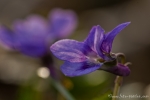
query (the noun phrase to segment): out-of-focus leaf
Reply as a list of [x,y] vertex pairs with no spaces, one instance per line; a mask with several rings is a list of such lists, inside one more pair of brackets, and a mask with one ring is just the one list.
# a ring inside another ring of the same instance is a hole
[[111,96],[112,92],[110,91],[106,92],[106,93],[99,96],[91,100],[111,100],[112,99]]
[[41,97],[41,93],[40,92],[35,90],[36,89],[32,89],[34,88],[30,86],[24,86],[20,87],[19,93],[17,97],[17,100],[42,100]]

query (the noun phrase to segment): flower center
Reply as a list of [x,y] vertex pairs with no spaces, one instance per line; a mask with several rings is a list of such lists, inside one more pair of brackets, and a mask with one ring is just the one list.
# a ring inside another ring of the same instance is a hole
[[98,62],[102,63],[106,61],[105,60],[101,58],[98,58],[97,61]]

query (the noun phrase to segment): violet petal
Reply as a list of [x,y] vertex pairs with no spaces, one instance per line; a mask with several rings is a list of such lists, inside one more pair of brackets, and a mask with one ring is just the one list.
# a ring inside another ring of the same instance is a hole
[[75,13],[73,11],[69,10],[57,9],[55,9],[51,11],[49,17],[50,23],[49,21],[50,25],[50,33],[52,33],[51,36],[52,34],[54,38],[64,38],[71,34],[75,29],[77,26],[77,17]]
[[14,30],[16,34],[17,43],[16,46],[17,49],[24,54],[31,56],[36,56],[34,57],[43,56],[46,52],[46,39],[48,36],[48,27],[46,22],[42,17],[34,15],[33,17],[33,15],[29,17],[25,20],[18,20],[14,22]]
[[104,70],[108,72],[112,73],[116,75],[123,76],[128,76],[130,73],[130,68],[129,70],[128,66],[126,66],[120,63],[119,63],[115,66],[105,66],[105,64],[103,64],[103,66],[99,69]]
[[62,60],[64,60],[72,62],[82,62],[87,60],[89,58],[87,57],[90,52],[92,52],[92,51],[89,46],[88,46],[82,42],[80,42],[73,40],[68,39],[64,39],[62,40],[61,40],[53,44],[50,48],[50,49],[54,55],[58,58]]
[[100,57],[104,58],[103,57],[103,55],[101,51],[98,49],[100,49],[99,45],[100,46],[103,40],[104,36],[104,29],[103,29],[98,25],[96,26],[94,26],[91,30],[88,36],[85,40],[84,42],[91,47],[91,49],[100,55]]
[[14,45],[15,41],[15,37],[13,36],[16,35],[4,26],[1,25],[0,28],[0,38],[1,44],[5,47],[7,47],[11,49],[15,49]]
[[130,22],[126,22],[126,23],[121,24],[116,27],[111,31],[106,34],[105,35],[105,39],[102,44],[101,49],[107,53],[111,53],[110,52],[112,48],[112,44],[114,39],[117,34],[119,34],[120,31],[124,29],[124,28],[130,24]]
[[66,62],[61,66],[61,70],[66,76],[75,77],[73,76],[78,76],[90,73],[100,68],[101,66],[101,64],[97,64],[85,62],[75,63],[70,62]]
[[13,23],[13,27],[15,32],[16,33],[28,36],[30,38],[36,37],[37,39],[38,40],[42,38],[48,37],[46,36],[49,34],[48,31],[48,24],[44,18],[38,15],[32,15],[28,17],[26,18],[28,19],[22,20],[17,20]]

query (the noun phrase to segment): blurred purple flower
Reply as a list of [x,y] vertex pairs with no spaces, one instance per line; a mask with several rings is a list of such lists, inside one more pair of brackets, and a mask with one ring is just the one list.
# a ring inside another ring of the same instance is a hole
[[[118,75],[122,76],[126,76],[129,75],[130,71],[128,67],[122,64],[116,62],[116,57],[111,55],[111,53],[110,52],[112,48],[112,44],[115,37],[119,32],[127,26],[130,22],[128,22],[119,25],[111,31],[106,34],[104,34],[105,31],[98,25],[93,27],[90,32],[87,38],[82,42],[76,41],[77,40],[64,39],[57,42],[53,44],[50,48],[50,49],[55,56],[60,59],[66,61],[61,67],[62,72],[67,76],[74,77],[72,76],[77,76],[85,74],[90,73],[98,69],[101,69],[112,73]],[[113,65],[110,64],[112,63]]]
[[36,15],[29,16],[26,20],[16,20],[13,24],[13,31],[10,30],[4,26],[1,25],[0,28],[0,40],[3,45],[15,50],[19,51],[24,54],[35,57],[39,57],[43,56],[49,52],[48,46],[49,48],[49,41],[50,43],[50,44],[57,39],[64,38],[71,34],[75,29],[77,25],[77,19],[76,15],[73,11],[69,10],[55,9],[51,11],[49,15],[49,18],[48,23],[43,17]]
[[65,11],[61,9],[55,9],[51,11],[49,15],[49,21],[50,25],[49,26],[51,27],[49,27],[52,34],[50,34],[54,36],[54,38],[64,38],[71,34],[73,30],[75,30],[77,23],[77,18],[74,12],[70,10],[67,10]]

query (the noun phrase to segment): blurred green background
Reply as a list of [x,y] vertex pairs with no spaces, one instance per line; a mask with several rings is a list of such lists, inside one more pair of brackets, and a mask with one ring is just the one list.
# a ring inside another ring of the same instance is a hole
[[[120,93],[126,95],[146,95],[150,96],[150,39],[150,0],[0,0],[0,23],[5,25],[11,28],[11,23],[16,19],[21,19],[25,18],[31,14],[38,14],[47,18],[48,12],[54,8],[72,9],[77,13],[79,22],[76,31],[68,38],[75,39],[81,41],[88,35],[89,31],[93,25],[100,25],[108,32],[116,26],[121,23],[131,21],[131,24],[118,35],[115,39],[113,46],[113,52],[122,52],[126,54],[127,60],[134,64],[130,67],[131,71],[130,76],[124,78]],[[40,60],[23,55],[17,52],[12,51],[5,49],[1,45],[0,50],[0,100],[66,100],[65,97],[54,88],[50,79],[50,78],[41,77],[41,73],[46,73],[47,69],[43,66],[41,64]],[[113,75],[103,71],[96,71],[92,73],[87,75],[72,78],[66,77],[61,74],[63,78],[61,82],[68,91],[78,100],[112,100],[108,96],[113,90],[115,75]],[[58,71],[62,62],[55,58],[57,66]],[[133,100],[150,100],[150,97],[148,98],[136,98]],[[130,98],[121,98],[118,100],[127,100]]]

